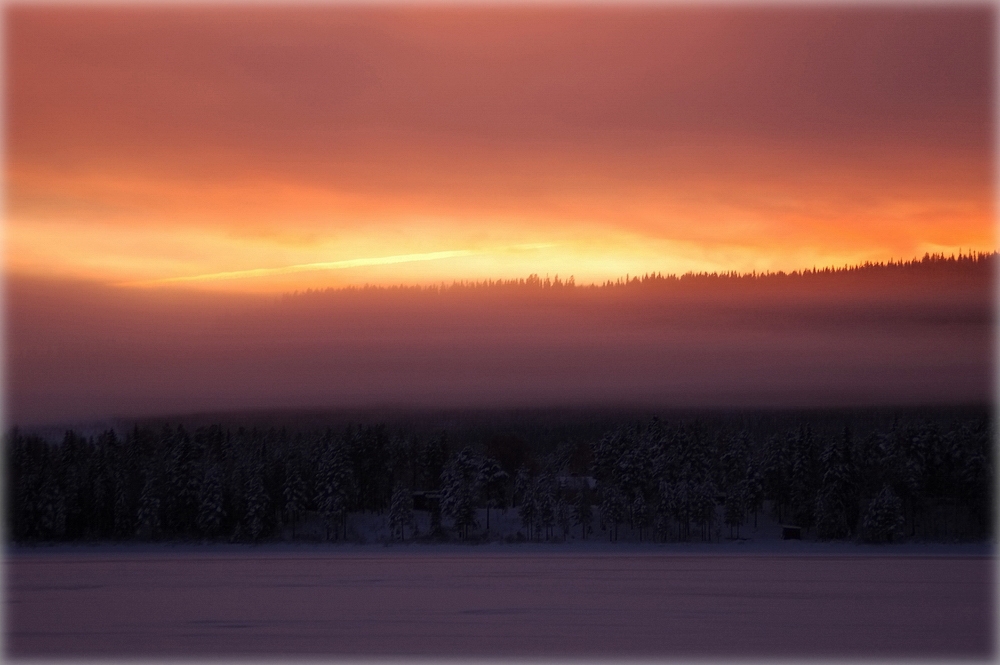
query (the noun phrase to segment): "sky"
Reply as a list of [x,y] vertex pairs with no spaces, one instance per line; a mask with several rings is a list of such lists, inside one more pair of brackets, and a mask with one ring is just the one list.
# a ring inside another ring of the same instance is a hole
[[6,6],[6,179],[5,270],[8,275],[136,289],[201,289],[261,293],[362,284],[417,284],[558,274],[585,283],[650,272],[786,270],[993,248],[993,10],[987,6],[806,7],[564,6],[194,6],[173,7],[36,5]]

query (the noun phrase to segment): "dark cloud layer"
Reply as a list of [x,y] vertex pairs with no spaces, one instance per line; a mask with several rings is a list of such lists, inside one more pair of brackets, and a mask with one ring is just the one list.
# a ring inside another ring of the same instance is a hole
[[390,132],[398,139],[527,144],[569,141],[601,144],[634,133],[642,141],[671,141],[722,135],[726,140],[907,145],[918,143],[983,150],[989,142],[992,77],[992,12],[988,7],[840,8],[336,8],[65,8],[24,7],[7,10],[11,153],[14,160],[35,158],[39,151],[120,150],[137,157],[144,148],[229,149],[293,160],[353,139],[356,132]]

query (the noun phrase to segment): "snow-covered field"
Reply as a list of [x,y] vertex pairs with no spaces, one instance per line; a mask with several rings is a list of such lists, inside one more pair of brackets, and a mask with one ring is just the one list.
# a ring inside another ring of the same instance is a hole
[[870,547],[772,541],[755,552],[753,543],[646,545],[589,541],[574,546],[537,544],[437,545],[158,545],[15,548],[6,552],[6,653],[10,656],[309,656],[463,656],[666,657],[670,656],[989,657],[993,654],[993,559],[984,545]]

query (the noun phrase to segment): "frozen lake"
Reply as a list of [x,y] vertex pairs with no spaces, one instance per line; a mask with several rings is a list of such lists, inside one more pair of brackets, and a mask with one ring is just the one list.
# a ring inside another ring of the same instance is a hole
[[6,651],[9,656],[234,656],[299,654],[397,656],[462,656],[670,657],[674,656],[991,657],[993,649],[993,561],[989,556],[809,554],[698,554],[639,552],[486,551],[403,547],[360,551],[329,549],[282,551],[225,549],[149,550],[18,550],[6,560]]

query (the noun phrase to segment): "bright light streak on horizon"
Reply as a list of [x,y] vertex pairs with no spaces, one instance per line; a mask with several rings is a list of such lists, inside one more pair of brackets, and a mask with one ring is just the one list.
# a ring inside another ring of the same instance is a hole
[[[167,284],[264,277],[313,271],[333,270],[424,261],[431,261],[490,253],[466,249],[376,257],[352,259],[338,261],[301,264],[272,268],[262,268],[153,279],[120,283],[118,286],[131,287],[153,286]],[[556,246],[552,243],[532,243],[500,248],[496,251],[542,249]]]

